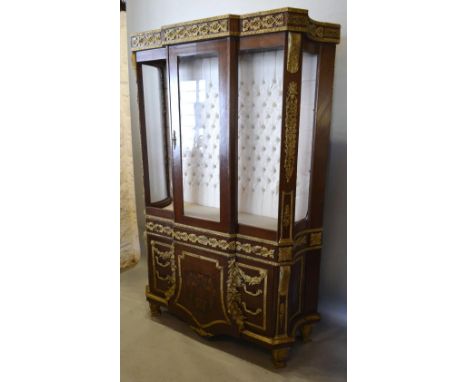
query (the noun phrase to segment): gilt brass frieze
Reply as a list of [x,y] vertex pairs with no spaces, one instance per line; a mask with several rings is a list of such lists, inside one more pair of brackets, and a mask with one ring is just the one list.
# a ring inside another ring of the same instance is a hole
[[130,40],[130,44],[133,51],[156,48],[185,42],[198,41],[230,36],[245,36],[285,31],[297,32],[306,34],[309,39],[319,42],[339,43],[340,37],[340,26],[336,24],[319,22],[309,18],[307,10],[292,8],[283,8],[243,15],[225,15],[164,26],[159,29],[133,34]]
[[227,34],[228,30],[228,18],[223,20],[216,20],[205,22],[174,26],[163,30],[165,44],[172,44],[197,40],[200,39],[221,37]]
[[183,231],[151,221],[146,221],[146,228],[148,232],[156,233],[180,241],[193,243],[217,249],[242,252],[249,254],[258,255],[265,258],[274,258],[274,249],[270,249],[266,247],[236,240],[229,240],[216,238]]
[[246,18],[241,20],[241,32],[252,32],[267,31],[273,30],[279,27],[283,27],[285,24],[285,17],[284,13],[280,13],[276,14],[272,14],[260,15]]

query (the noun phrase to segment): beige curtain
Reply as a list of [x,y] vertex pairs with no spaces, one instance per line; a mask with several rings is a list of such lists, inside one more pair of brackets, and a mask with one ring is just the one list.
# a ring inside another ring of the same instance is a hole
[[121,270],[130,267],[138,262],[140,255],[136,211],[134,180],[132,152],[132,141],[129,98],[128,65],[126,16],[125,12],[120,12],[120,56],[121,58],[120,65],[120,166],[120,264]]

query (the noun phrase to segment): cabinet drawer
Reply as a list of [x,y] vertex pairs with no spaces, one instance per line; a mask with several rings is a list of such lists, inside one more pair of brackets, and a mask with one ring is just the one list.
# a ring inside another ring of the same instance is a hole
[[267,319],[268,282],[268,277],[269,273],[267,269],[256,265],[252,265],[239,262],[237,265],[240,272],[241,280],[240,295],[241,293],[241,305],[245,320],[244,321],[246,328],[259,330],[263,331],[267,331]]
[[149,269],[151,284],[150,285],[152,292],[161,292],[167,294],[174,282],[173,277],[173,246],[158,240],[152,238],[148,240],[149,264]]

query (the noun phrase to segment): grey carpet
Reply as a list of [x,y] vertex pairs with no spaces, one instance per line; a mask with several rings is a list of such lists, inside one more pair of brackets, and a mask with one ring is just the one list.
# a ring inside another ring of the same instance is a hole
[[267,382],[286,381],[300,381],[333,382],[346,380],[346,328],[321,320],[312,333],[310,342],[304,344],[298,341],[291,351],[288,366],[283,369],[274,369],[270,359],[270,353],[258,346],[242,341],[225,337],[212,339],[203,339],[196,334],[184,323],[175,317],[164,311],[161,317],[154,319],[150,318],[148,305],[145,300],[144,289],[147,281],[146,268],[146,259],[142,258],[139,264],[121,274],[121,382],[153,382],[244,381]]

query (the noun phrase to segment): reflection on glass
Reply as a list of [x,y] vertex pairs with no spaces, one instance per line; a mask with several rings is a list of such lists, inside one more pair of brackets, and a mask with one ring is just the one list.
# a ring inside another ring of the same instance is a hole
[[284,50],[241,53],[239,57],[239,67],[238,134],[238,223],[274,230],[277,228],[279,184],[279,169],[281,149],[282,98],[283,84],[283,70]]
[[184,211],[185,215],[216,221],[220,221],[220,197],[219,170],[220,134],[218,57],[189,57],[179,59],[179,79],[182,158]]
[[302,72],[301,99],[298,146],[297,175],[295,213],[295,220],[296,222],[306,218],[308,209],[309,191],[311,173],[314,123],[316,86],[316,78],[317,56],[304,51],[303,55]]
[[163,73],[161,68],[149,65],[142,65],[145,121],[146,130],[147,150],[150,196],[150,203],[162,201],[168,197],[167,185],[168,181],[166,167],[166,154],[164,112],[164,90],[162,77]]

